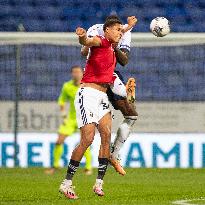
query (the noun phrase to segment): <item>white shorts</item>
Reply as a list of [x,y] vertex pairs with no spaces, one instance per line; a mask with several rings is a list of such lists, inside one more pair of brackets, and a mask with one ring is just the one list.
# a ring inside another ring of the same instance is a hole
[[110,109],[107,94],[96,89],[88,87],[82,87],[84,88],[79,88],[76,94],[75,101],[76,116],[78,125],[78,128],[80,128],[87,124],[94,123],[99,124],[100,119],[108,113],[111,112]]
[[110,87],[110,88],[114,94],[115,94],[124,98],[127,98],[127,93],[126,88],[124,84],[121,80],[117,74],[118,73],[113,73],[113,75],[115,78],[114,82],[113,83]]

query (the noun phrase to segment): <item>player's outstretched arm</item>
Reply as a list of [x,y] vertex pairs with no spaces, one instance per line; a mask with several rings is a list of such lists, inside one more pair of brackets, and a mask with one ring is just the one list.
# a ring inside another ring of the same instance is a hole
[[135,16],[131,16],[127,18],[128,26],[127,27],[123,29],[123,33],[124,33],[131,29],[135,26],[137,22],[137,18]]
[[90,47],[95,46],[99,46],[101,45],[101,41],[100,38],[96,37],[96,36],[91,38],[87,37],[87,35],[86,30],[80,27],[79,26],[76,30],[76,34],[78,35],[79,39],[79,43],[84,46]]

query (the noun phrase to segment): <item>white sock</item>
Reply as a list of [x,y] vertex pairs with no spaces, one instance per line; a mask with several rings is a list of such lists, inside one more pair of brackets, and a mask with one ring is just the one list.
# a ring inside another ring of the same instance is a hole
[[129,118],[125,119],[118,129],[117,131],[117,135],[115,139],[113,148],[112,157],[114,158],[118,158],[119,154],[120,151],[123,145],[126,141],[129,136],[131,128],[134,124],[136,120],[137,119],[129,119],[131,118],[127,119]]

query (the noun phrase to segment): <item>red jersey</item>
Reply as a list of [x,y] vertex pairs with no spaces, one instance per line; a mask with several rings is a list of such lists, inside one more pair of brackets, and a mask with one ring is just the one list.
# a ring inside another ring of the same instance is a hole
[[116,66],[116,59],[114,50],[109,40],[108,40],[103,36],[98,36],[101,40],[101,46],[97,47],[91,47],[90,50],[90,55],[86,63],[85,69],[82,80],[80,81],[83,83],[113,83],[114,80],[113,75],[114,70]]

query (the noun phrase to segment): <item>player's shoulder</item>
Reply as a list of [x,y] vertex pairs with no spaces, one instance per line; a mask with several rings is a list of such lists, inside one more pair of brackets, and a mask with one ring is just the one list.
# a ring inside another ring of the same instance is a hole
[[66,81],[63,85],[63,87],[68,88],[72,87],[74,84],[73,80],[68,80],[70,81]]
[[96,24],[92,25],[89,29],[98,29],[96,30],[101,29],[102,29],[104,24]]
[[100,38],[101,42],[101,47],[110,47],[111,45],[110,41],[106,38],[104,37],[106,36],[100,35],[95,36],[99,38]]
[[89,36],[103,35],[104,33],[103,28],[103,24],[96,24],[92,26],[88,29],[87,33],[88,35]]

